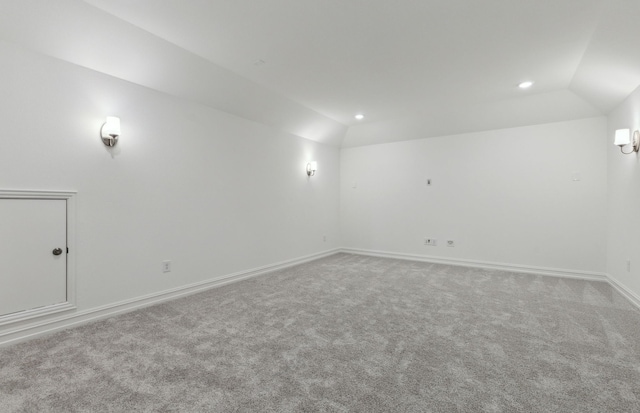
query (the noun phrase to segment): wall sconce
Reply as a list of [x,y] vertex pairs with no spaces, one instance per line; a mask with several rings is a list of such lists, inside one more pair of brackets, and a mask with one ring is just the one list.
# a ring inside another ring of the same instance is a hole
[[317,168],[317,163],[316,161],[312,161],[312,162],[307,163],[306,171],[308,176],[314,176],[316,172]]
[[101,132],[101,136],[103,143],[107,146],[112,147],[116,144],[121,133],[120,124],[120,119],[117,117],[108,116],[105,123],[102,125]]
[[[615,133],[614,145],[621,147],[619,148],[623,154],[631,154],[640,150],[640,131],[636,130],[633,134],[633,140],[631,141],[630,129],[618,129]],[[633,147],[631,152],[625,152],[621,149],[625,146],[632,143]]]

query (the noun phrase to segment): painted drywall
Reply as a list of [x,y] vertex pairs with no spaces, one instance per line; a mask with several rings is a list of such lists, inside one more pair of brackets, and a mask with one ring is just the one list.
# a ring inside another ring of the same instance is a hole
[[355,147],[369,144],[416,139],[516,127],[520,125],[540,124],[601,116],[601,112],[572,91],[566,90],[558,90],[550,92],[530,94],[491,102],[474,103],[468,102],[453,111],[449,108],[435,107],[425,110],[424,116],[407,116],[403,118],[393,118],[375,122],[368,122],[352,126],[348,130],[342,142],[342,147]]
[[[605,271],[606,213],[606,118],[594,118],[460,135],[341,149],[341,226],[343,246],[349,248],[523,266],[600,273]],[[432,247],[423,245],[425,237],[438,239],[438,246]],[[446,246],[446,240],[455,240],[455,247]]]
[[34,51],[125,80],[246,118],[319,142],[339,146],[346,131],[346,126],[298,103],[281,94],[247,79],[153,34],[124,21],[81,0],[60,0],[44,2],[40,0],[21,0],[17,2],[0,2],[0,39],[8,40]]
[[[640,157],[637,152],[629,155],[623,155],[618,147],[613,145],[614,133],[616,129],[627,129],[636,130],[640,129],[640,88],[633,93],[616,109],[608,117],[607,137],[608,159],[608,213],[607,272],[611,278],[629,292],[630,291],[640,301]],[[626,147],[624,152],[629,152],[630,148]],[[631,261],[628,269],[626,261]]]
[[[77,190],[76,264],[78,312],[206,280],[339,247],[339,149],[281,132],[273,128],[177,98],[24,49],[8,42],[0,42],[0,96],[0,123],[3,127],[0,148],[0,189]],[[109,150],[101,141],[98,132],[107,114],[121,117],[122,134],[118,145]],[[309,179],[304,170],[309,159],[318,161],[318,173]],[[173,268],[171,273],[161,272],[161,261],[172,260]]]

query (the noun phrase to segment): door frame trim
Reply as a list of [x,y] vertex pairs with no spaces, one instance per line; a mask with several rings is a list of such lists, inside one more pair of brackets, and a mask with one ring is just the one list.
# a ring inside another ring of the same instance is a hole
[[0,326],[3,326],[31,319],[44,317],[65,311],[76,310],[76,267],[75,250],[76,204],[77,191],[39,190],[10,190],[0,189],[0,199],[31,199],[62,200],[66,201],[66,232],[68,253],[66,255],[67,262],[66,275],[66,302],[13,313],[4,316],[0,316]]

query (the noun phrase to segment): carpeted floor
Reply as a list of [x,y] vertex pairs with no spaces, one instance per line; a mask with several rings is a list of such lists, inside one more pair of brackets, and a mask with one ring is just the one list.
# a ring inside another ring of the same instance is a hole
[[0,349],[0,412],[522,412],[640,412],[640,313],[606,283],[594,282],[341,254],[52,335],[44,338]]

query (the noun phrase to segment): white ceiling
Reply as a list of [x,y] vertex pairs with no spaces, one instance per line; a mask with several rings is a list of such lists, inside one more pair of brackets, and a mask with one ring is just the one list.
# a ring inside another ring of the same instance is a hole
[[[53,0],[17,0],[4,7],[3,37],[38,51],[162,91],[210,105],[250,119],[268,123],[304,137],[335,145],[353,146],[604,115],[620,103],[640,84],[640,52],[637,29],[640,18],[640,0],[247,0]],[[131,59],[118,66],[90,51],[90,44]],[[534,80],[534,87],[525,91],[516,88],[519,81]],[[96,28],[113,27],[108,37]],[[367,118],[357,122],[353,116],[361,111]]]

